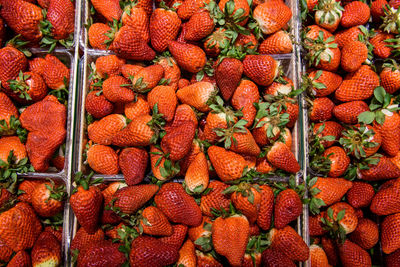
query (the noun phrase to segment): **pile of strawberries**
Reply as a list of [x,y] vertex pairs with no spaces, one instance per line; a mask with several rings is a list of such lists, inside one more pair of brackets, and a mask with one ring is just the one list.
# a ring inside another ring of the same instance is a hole
[[399,185],[400,169],[400,119],[399,110],[400,69],[397,62],[400,49],[400,1],[375,0],[369,5],[361,1],[349,1],[321,0],[307,2],[302,11],[304,27],[302,36],[303,52],[306,58],[307,70],[303,77],[303,87],[308,96],[310,129],[309,138],[309,174],[310,210],[313,215],[309,217],[309,232],[313,242],[310,248],[312,266],[371,266],[374,261],[383,264],[383,259],[379,259],[379,240],[384,256],[385,266],[400,266],[400,189]]

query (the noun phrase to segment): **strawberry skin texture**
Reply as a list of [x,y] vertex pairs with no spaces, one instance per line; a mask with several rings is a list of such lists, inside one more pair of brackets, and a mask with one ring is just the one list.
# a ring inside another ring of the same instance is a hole
[[105,34],[110,31],[111,31],[111,27],[103,23],[95,23],[90,26],[90,27],[88,31],[88,39],[89,43],[92,48],[97,49],[106,50],[108,46],[104,42],[110,39]]
[[[338,223],[343,227],[346,234],[348,234],[352,232],[356,229],[358,223],[358,219],[355,213],[355,210],[348,204],[344,202],[340,202],[336,203],[329,207],[333,210],[333,219],[336,220],[339,212],[345,210],[344,218]],[[330,219],[327,212],[325,215],[325,219],[329,221],[332,221],[331,217]]]
[[338,146],[333,146],[327,149],[326,149],[324,153],[323,154],[324,157],[328,158],[331,162],[330,170],[328,174],[328,176],[333,177],[339,177],[343,175],[347,169],[350,163],[350,159],[347,155],[343,148]]
[[48,54],[45,58],[45,62],[43,63],[43,67],[38,69],[37,71],[43,78],[47,86],[51,89],[57,90],[62,89],[66,87],[65,80],[69,82],[70,76],[70,70],[56,57],[52,55]]
[[139,148],[132,147],[123,149],[119,156],[119,164],[121,171],[124,176],[125,182],[129,185],[135,185],[140,183],[144,178],[148,163],[149,156],[146,150]]
[[375,36],[374,36],[369,40],[372,45],[374,46],[373,53],[378,57],[384,59],[388,58],[391,54],[393,48],[386,46],[392,44],[384,41],[386,40],[395,38],[393,34],[384,32],[380,30],[379,30],[375,32]]
[[165,154],[169,154],[169,158],[173,161],[177,161],[183,159],[185,155],[189,153],[192,146],[192,143],[195,136],[195,125],[190,121],[186,121],[180,125],[169,130],[163,138],[161,142],[161,147]]
[[325,252],[322,248],[317,245],[314,244],[310,246],[310,258],[311,266],[328,267],[330,267],[327,256]]
[[252,202],[249,201],[248,196],[242,195],[242,193],[238,192],[234,192],[231,196],[231,200],[234,207],[244,215],[245,215],[248,220],[250,224],[254,224],[257,218],[261,201],[261,195],[256,189],[251,187],[248,191],[249,191],[253,194],[254,198]]
[[173,232],[173,229],[171,225],[166,217],[158,208],[153,206],[150,206],[144,209],[142,214],[146,222],[142,220],[140,223],[143,228],[143,232],[146,234],[160,236],[171,236]]
[[338,46],[341,50],[346,43],[353,41],[358,41],[358,38],[359,34],[363,34],[362,33],[359,27],[355,26],[338,32],[335,35],[335,41],[338,45]]
[[87,152],[87,161],[90,167],[96,172],[102,174],[111,175],[115,175],[119,173],[118,156],[117,154],[111,147],[103,145],[92,145]]
[[4,137],[0,138],[0,159],[5,162],[7,162],[7,159],[11,151],[13,151],[13,155],[16,157],[16,161],[18,162],[23,159],[27,157],[27,152],[25,147],[21,142],[17,136],[10,136],[8,137]]
[[173,230],[173,234],[171,236],[165,237],[160,237],[159,240],[167,245],[175,247],[177,250],[181,247],[186,237],[188,231],[188,227],[185,225],[179,224],[175,224],[177,225],[172,225]]
[[149,26],[149,17],[147,14],[145,9],[141,7],[135,6],[129,9],[130,11],[130,15],[126,12],[123,13],[121,19],[123,25],[126,25],[132,27],[138,35],[142,37],[145,41],[147,43],[148,43],[150,39]]
[[316,80],[315,78],[316,76],[318,71],[312,71],[308,76],[312,81],[313,79],[315,83],[321,83],[326,87],[321,89],[320,89],[313,87],[312,86],[311,93],[316,97],[322,97],[327,96],[336,91],[342,83],[343,79],[341,76],[333,72],[328,71],[324,70],[318,70],[322,73],[321,74]]
[[73,238],[71,242],[70,250],[72,251],[77,250],[82,251],[86,246],[90,246],[93,243],[101,241],[105,239],[105,235],[104,231],[100,228],[94,233],[89,235],[83,227],[82,226],[77,232]]
[[284,267],[295,267],[296,265],[293,261],[284,254],[278,250],[276,249],[267,248],[262,254],[262,261],[265,266]]
[[114,104],[107,100],[103,94],[99,95],[100,96],[96,95],[101,91],[91,91],[86,97],[85,106],[85,110],[94,117],[94,118],[99,119],[106,116],[111,114],[114,109]]
[[289,34],[281,30],[267,37],[260,45],[257,51],[261,54],[282,54],[291,53],[293,49],[292,41]]
[[197,109],[202,112],[206,112],[210,111],[210,107],[207,105],[207,101],[212,97],[216,90],[213,84],[209,82],[197,82],[179,89],[176,94],[179,100],[183,103],[196,108]]
[[172,121],[174,117],[175,113],[176,105],[177,107],[178,101],[175,92],[175,90],[170,86],[157,86],[151,90],[148,95],[147,98],[150,108],[153,108],[156,103],[160,114],[163,114],[163,118],[168,122]]
[[316,198],[322,199],[327,206],[335,203],[341,200],[344,195],[350,190],[352,186],[352,182],[342,178],[325,178],[319,177],[316,183],[310,188],[312,189],[316,188],[321,191],[314,196]]
[[53,27],[51,29],[52,36],[57,40],[65,39],[69,37],[74,31],[75,16],[74,3],[68,0],[51,0],[48,8],[47,15],[47,19]]
[[168,44],[168,48],[174,58],[177,62],[180,67],[185,70],[191,73],[196,73],[202,69],[205,65],[207,60],[205,52],[199,47],[195,45],[189,44],[180,43],[176,41],[170,41]]
[[207,11],[199,11],[194,14],[193,15],[185,25],[187,28],[184,35],[184,39],[190,41],[199,41],[204,38],[206,37],[213,32],[214,28],[214,22],[212,18],[210,17],[210,13]]
[[121,59],[114,55],[110,55],[106,56],[102,56],[96,59],[95,65],[96,69],[96,73],[102,78],[104,78],[112,76],[121,74],[122,68],[122,67],[125,63],[125,59]]
[[311,110],[309,114],[309,117],[311,121],[317,121],[315,122],[331,120],[332,116],[332,112],[335,106],[334,104],[329,98],[325,97],[319,97],[321,98],[316,98],[313,102]]
[[129,81],[123,77],[119,76],[112,76],[104,81],[103,86],[103,93],[107,100],[111,102],[131,102],[133,101],[135,97],[134,92],[130,89],[126,87],[123,87],[120,85],[129,84]]
[[324,229],[324,225],[321,220],[321,219],[325,217],[325,215],[326,211],[323,211],[317,215],[309,216],[309,232],[310,236],[322,236],[328,232],[328,230]]
[[398,234],[400,221],[400,213],[395,213],[397,214],[386,216],[381,225],[381,242],[382,250],[385,254],[389,254],[394,252],[395,251],[400,248],[400,239]]
[[215,78],[224,100],[227,101],[231,98],[235,91],[241,79],[243,71],[243,65],[241,61],[237,59],[233,58],[225,58],[220,62],[215,71]]
[[184,224],[188,226],[197,226],[201,224],[202,218],[201,210],[194,200],[194,198],[186,193],[181,184],[175,183],[167,183],[162,186],[160,190],[155,197],[155,202],[157,206],[167,217],[171,222]]
[[231,101],[233,107],[237,110],[242,110],[243,114],[242,118],[248,122],[244,127],[249,127],[253,124],[257,111],[253,104],[257,102],[260,98],[260,94],[258,88],[256,84],[249,80],[242,79],[233,94]]
[[98,144],[105,145],[111,145],[113,136],[121,130],[126,126],[126,121],[123,115],[116,114],[112,114],[105,117],[98,121],[96,121],[89,125],[87,129],[89,139]]
[[260,205],[258,213],[257,221],[256,222],[259,227],[264,230],[268,230],[270,227],[273,213],[274,205],[274,196],[272,188],[266,185],[262,185],[260,186],[261,192],[261,198]]
[[257,84],[263,86],[267,86],[271,84],[276,77],[278,73],[278,68],[279,64],[276,60],[271,57],[267,55],[248,55],[243,59],[244,74]]
[[259,5],[255,8],[253,12],[253,16],[259,25],[261,30],[265,34],[271,34],[276,32],[282,28],[288,23],[292,16],[292,13],[289,7],[284,4],[284,2],[278,1],[269,1]]
[[390,267],[395,267],[400,265],[400,249],[399,249],[394,252],[388,255],[385,255],[385,266]]
[[370,210],[374,213],[381,216],[384,215],[388,215],[400,212],[400,188],[399,183],[396,184],[391,186],[387,188],[380,189],[373,198],[370,206]]
[[139,116],[130,122],[127,127],[122,130],[113,137],[112,144],[118,146],[122,147],[129,146],[147,146],[151,144],[151,139],[155,133],[148,124],[152,119],[151,115],[145,115]]
[[244,158],[240,155],[230,151],[226,150],[223,148],[215,146],[211,146],[208,150],[208,154],[211,162],[219,177],[223,181],[230,181],[238,179],[243,175],[243,171],[247,164]]
[[185,0],[178,8],[177,13],[180,19],[181,18],[183,20],[188,20],[194,14],[202,7],[204,7],[204,3],[208,4],[211,1],[207,0],[206,1],[196,0]]
[[188,167],[188,168],[185,174],[185,184],[187,189],[192,192],[196,192],[197,190],[204,191],[207,187],[208,189],[209,175],[209,168],[206,156],[203,152],[199,152],[195,157]]
[[350,240],[358,245],[362,248],[366,250],[370,249],[376,245],[379,240],[379,229],[377,224],[369,219],[365,218],[361,218],[363,219],[359,219],[357,227],[354,232],[352,232],[350,236]]
[[344,8],[343,14],[340,22],[343,27],[349,28],[355,26],[362,25],[368,22],[368,21],[370,17],[370,9],[368,5],[360,1],[355,1],[346,5]]
[[[324,127],[322,131],[318,136],[319,137],[330,136],[334,136],[337,141],[341,135],[342,129],[343,131],[343,126],[340,124],[334,121],[327,121],[325,122],[317,123],[315,124],[313,129],[313,133],[316,134],[321,127]],[[325,140],[320,143],[326,148],[330,147],[336,142],[334,141],[327,141]]]
[[126,103],[124,106],[124,112],[125,116],[131,120],[133,120],[138,117],[142,115],[150,115],[150,107],[147,101],[142,97],[137,97],[137,101],[135,102]]
[[274,209],[274,224],[277,229],[281,229],[291,222],[299,217],[302,213],[302,202],[298,194],[292,189],[286,189],[278,194],[276,198]]
[[178,34],[181,25],[181,21],[176,12],[170,10],[166,10],[162,8],[157,8],[159,9],[154,10],[150,19],[150,35],[151,43],[154,49],[159,52],[162,52],[166,50],[168,46],[168,41],[175,40]]
[[181,263],[183,266],[190,267],[196,267],[197,265],[197,260],[195,251],[195,247],[192,241],[188,240],[187,240],[179,251],[179,258],[177,262],[178,267]]
[[384,68],[380,74],[381,81],[381,85],[384,87],[386,92],[390,94],[392,94],[396,92],[400,89],[400,70],[398,69],[392,70],[391,68],[387,67],[385,68]]
[[268,160],[273,166],[283,170],[291,173],[295,173],[299,171],[300,170],[300,166],[291,150],[283,143],[281,142],[276,142],[272,147],[270,151],[267,154],[267,158]]
[[23,53],[15,48],[11,47],[5,47],[0,50],[0,80],[3,86],[6,90],[6,92],[11,92],[8,81],[15,79],[18,75],[20,71],[25,71],[28,65],[27,59]]
[[335,117],[341,122],[349,124],[354,124],[358,122],[358,115],[364,112],[369,110],[368,104],[363,101],[353,101],[349,102],[343,103],[334,107],[332,112]]
[[91,0],[91,2],[93,6],[96,10],[97,11],[109,21],[113,21],[114,19],[118,21],[121,17],[122,13],[122,9],[120,8],[119,1],[117,0]]
[[31,256],[25,251],[24,250],[17,252],[15,255],[8,264],[7,266],[10,267],[28,267],[32,266],[31,260]]
[[149,184],[141,184],[143,185],[128,186],[117,190],[113,197],[117,199],[113,205],[118,208],[124,213],[130,214],[134,214],[138,210],[145,204],[155,195],[159,188],[155,185]]
[[223,209],[228,210],[229,208],[230,201],[230,197],[225,194],[221,193],[227,188],[228,188],[228,185],[219,181],[211,181],[208,186],[211,190],[208,194],[204,195],[201,196],[201,199],[200,208],[203,214],[210,217],[212,216],[211,210],[214,208],[215,209]]
[[36,241],[31,253],[32,261],[32,266],[37,266],[44,265],[55,266],[59,265],[61,261],[61,245],[58,241],[54,235],[49,232],[43,232]]
[[360,170],[360,172],[359,177],[364,180],[369,181],[375,181],[380,180],[391,179],[396,178],[400,176],[400,170],[388,157],[384,156],[382,157],[381,157],[378,164],[376,165],[369,165],[369,169],[367,170]]
[[381,146],[388,156],[396,156],[396,155],[400,150],[400,137],[397,133],[400,128],[400,116],[397,112],[393,112],[393,114],[391,115],[387,115],[386,114],[384,123],[381,125],[377,123],[374,123],[375,128],[381,133],[382,139],[382,144]]
[[368,50],[367,46],[363,43],[359,41],[351,41],[353,42],[349,42],[344,45],[341,51],[341,65],[342,69],[348,72],[353,72],[359,69],[363,63],[367,60],[368,56]]
[[38,185],[32,193],[32,205],[35,210],[35,212],[39,215],[43,217],[51,217],[62,211],[64,206],[62,201],[51,198],[51,193],[49,189],[47,189],[47,186],[53,189],[58,186],[57,185],[53,185],[50,183],[43,183],[39,185]]
[[109,240],[103,241],[94,242],[80,251],[78,256],[77,263],[77,267],[94,266],[98,266],[117,267],[122,265],[126,261],[126,257],[123,253],[119,251],[120,244],[116,243],[113,243]]
[[348,240],[344,242],[345,243],[338,246],[338,249],[341,261],[344,267],[345,266],[371,266],[371,258],[368,252],[363,249],[356,244]]
[[368,207],[373,199],[375,194],[374,188],[369,184],[368,183],[360,182],[353,182],[353,184],[349,191],[348,191],[346,196],[347,200],[347,201],[351,206],[355,208],[359,208]]

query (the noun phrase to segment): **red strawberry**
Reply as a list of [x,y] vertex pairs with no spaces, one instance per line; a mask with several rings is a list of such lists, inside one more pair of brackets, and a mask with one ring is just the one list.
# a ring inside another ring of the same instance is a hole
[[7,266],[12,267],[28,267],[32,266],[31,261],[31,256],[25,251],[24,250],[17,252],[15,255],[8,264]]
[[346,196],[347,200],[347,201],[351,206],[355,208],[359,208],[368,207],[373,199],[375,194],[375,192],[373,188],[370,184],[362,182],[353,182],[353,184],[349,191],[348,191]]
[[35,210],[37,214],[43,217],[51,217],[55,215],[63,210],[64,203],[63,202],[66,197],[65,186],[61,185],[57,185],[52,181],[50,182],[42,183],[36,187],[31,196],[32,200],[32,205]]
[[308,92],[316,97],[323,97],[329,95],[338,89],[341,84],[343,80],[341,76],[335,73],[323,70],[319,70],[317,71],[313,71],[308,74],[308,77],[303,75],[303,86]]
[[335,34],[335,41],[338,45],[341,50],[344,46],[346,44],[353,41],[358,41],[359,35],[361,35],[363,34],[359,27],[358,26],[354,26],[354,27],[340,31]]
[[216,57],[220,54],[221,50],[226,49],[228,44],[231,39],[229,35],[224,28],[217,28],[216,30],[207,37],[206,37],[203,45],[205,51],[208,56]]
[[381,134],[375,129],[371,126],[367,125],[367,126],[354,125],[356,126],[348,128],[342,132],[342,137],[339,141],[341,145],[342,145],[346,152],[356,157],[356,158],[367,157],[371,156],[377,152],[380,146],[382,141]]
[[319,199],[324,203],[323,205],[329,206],[341,200],[342,198],[348,191],[352,186],[352,182],[342,178],[326,178],[318,177],[313,185],[310,181],[311,190],[310,191],[313,197]]
[[103,23],[94,23],[89,27],[88,34],[88,39],[89,43],[92,48],[97,49],[106,50],[107,46],[106,41],[110,39],[106,35],[107,33],[112,31],[110,26],[107,25]]
[[292,189],[287,189],[280,192],[276,198],[274,209],[274,226],[278,229],[282,229],[291,222],[299,217],[302,213],[302,202],[298,194]]
[[231,193],[231,200],[234,207],[244,215],[245,215],[249,222],[249,223],[254,224],[257,219],[258,214],[261,201],[261,195],[258,188],[246,183],[242,183],[236,187],[233,186],[223,191],[226,194]]
[[200,193],[208,188],[209,178],[209,168],[207,160],[205,154],[202,152],[198,153],[190,164],[186,172],[185,177],[185,185],[187,190],[194,193]]
[[210,100],[215,96],[216,90],[212,83],[208,82],[196,82],[196,83],[189,85],[179,89],[176,93],[179,100],[183,103],[193,107],[197,109],[202,112],[206,112],[210,111],[210,106],[206,103]]
[[43,232],[36,241],[31,253],[32,261],[32,265],[35,266],[50,264],[59,265],[61,261],[61,245],[58,241],[54,235],[49,232]]
[[284,143],[280,142],[276,142],[271,148],[271,149],[267,154],[267,158],[270,163],[274,166],[278,168],[291,173],[295,173],[299,171],[300,170],[300,166],[296,159],[294,154],[293,153]]
[[126,120],[124,116],[117,114],[112,114],[105,117],[98,121],[96,121],[89,125],[87,129],[89,139],[98,144],[107,145],[111,145],[113,136],[116,134],[126,126]]
[[358,223],[357,227],[354,232],[352,232],[349,239],[358,245],[362,248],[366,250],[370,249],[376,245],[379,240],[379,229],[377,224],[371,220],[364,218],[363,218],[358,221]]
[[133,120],[138,117],[142,115],[150,115],[150,107],[147,101],[142,97],[138,96],[135,102],[126,103],[124,106],[124,110],[125,116],[131,120]]
[[265,266],[287,267],[294,267],[297,265],[283,253],[276,249],[267,248],[262,254],[262,261]]
[[177,104],[177,98],[175,94],[175,90],[170,86],[157,86],[151,90],[148,95],[147,98],[150,107],[152,110],[157,103],[158,112],[162,114],[163,114],[163,118],[168,122],[172,121],[174,117]]
[[335,106],[334,104],[329,98],[325,97],[319,97],[321,98],[317,98],[311,102],[311,99],[310,102],[312,106],[309,109],[309,119],[312,121],[318,121],[316,122],[330,120],[332,117],[332,112]]
[[373,198],[370,206],[370,210],[374,213],[381,216],[384,215],[388,215],[400,212],[399,205],[400,188],[398,184],[398,183],[386,188],[380,189]]
[[276,60],[271,57],[267,55],[248,55],[244,58],[243,62],[244,74],[247,76],[257,84],[259,85],[266,86],[270,85],[277,76],[278,74],[278,68],[279,64]]
[[244,158],[238,154],[235,153],[216,146],[211,146],[208,150],[208,154],[211,162],[220,179],[223,181],[228,181],[235,180],[241,178],[244,170],[246,166],[246,162]]
[[110,175],[114,175],[119,173],[118,158],[117,154],[111,147],[103,145],[92,145],[87,152],[87,161],[90,167],[91,168],[98,173],[103,174]]
[[223,267],[223,265],[210,253],[205,254],[197,250],[196,249],[197,266],[200,267],[211,267],[209,266],[218,267]]
[[267,2],[257,5],[253,12],[253,17],[257,22],[263,34],[271,34],[276,32],[285,27],[291,18],[292,14],[291,9],[287,6],[286,6],[284,2],[278,1],[267,1]]
[[104,78],[112,76],[121,74],[121,70],[123,65],[125,64],[125,60],[121,59],[114,55],[109,55],[107,56],[102,56],[97,58],[95,63],[96,73],[102,78]]
[[112,102],[129,102],[133,101],[135,96],[133,91],[130,89],[126,87],[122,86],[123,85],[129,84],[129,81],[123,77],[119,76],[112,76],[104,81],[103,84],[103,93],[107,100],[111,101]]
[[155,185],[151,184],[143,184],[141,185],[129,186],[118,189],[114,195],[113,200],[115,197],[114,207],[118,208],[124,213],[129,214],[133,214],[149,201],[157,192],[159,188]]
[[92,265],[96,266],[103,265],[111,267],[117,267],[122,265],[126,261],[126,257],[123,253],[119,251],[120,244],[116,243],[112,243],[110,240],[94,242],[89,245],[82,250],[79,254],[77,260],[77,266],[82,267]]
[[116,0],[107,1],[103,0],[92,0],[91,2],[93,6],[96,10],[97,11],[109,21],[118,20],[121,18],[122,12],[118,1]]
[[365,3],[360,1],[353,1],[345,6],[344,9],[342,17],[340,22],[342,26],[347,28],[360,25],[363,25],[367,23],[370,17],[370,10],[369,6]]
[[192,15],[187,23],[185,24],[186,30],[184,34],[184,39],[190,41],[199,41],[204,38],[206,37],[213,32],[214,28],[214,21],[210,13],[206,10],[201,10]]
[[320,139],[324,137],[333,136],[334,140],[333,141],[323,140],[320,141],[322,145],[326,148],[330,147],[338,140],[341,135],[343,128],[340,124],[334,121],[328,121],[326,122],[316,123],[313,128],[313,134],[320,138]]
[[341,261],[344,266],[371,266],[371,258],[368,252],[363,249],[354,243],[348,240],[347,239],[344,243],[339,245],[338,248],[339,253]]
[[246,128],[253,124],[257,111],[254,104],[259,100],[260,96],[257,85],[251,81],[242,79],[244,80],[241,80],[234,93],[231,100],[232,106],[237,110],[242,110],[243,114],[243,119],[247,121]]
[[72,34],[74,33],[75,23],[75,14],[74,5],[71,1],[63,0],[52,0],[47,10],[46,18],[51,24],[51,34],[56,40],[60,40],[68,38]]
[[103,94],[100,94],[100,91],[91,91],[86,97],[85,106],[85,110],[91,115],[95,118],[97,119],[110,115],[114,108],[114,106],[111,102],[107,100]]
[[400,249],[399,249],[394,252],[388,255],[385,255],[385,266],[390,267],[395,267],[399,265],[400,263]]
[[371,16],[372,16],[374,21],[378,21],[382,18],[380,17],[384,17],[385,13],[384,14],[384,9],[388,3],[388,1],[384,0],[377,0],[371,2]]
[[11,47],[5,47],[0,50],[0,62],[1,66],[0,79],[2,86],[7,92],[11,92],[10,89],[9,82],[7,81],[17,78],[19,73],[24,71],[27,67],[28,63],[27,59],[23,53],[15,48]]
[[17,102],[24,103],[30,103],[39,101],[46,97],[47,93],[47,87],[43,79],[39,74],[32,72],[27,72],[23,73],[21,72],[15,80],[11,80],[9,84],[11,89],[17,96],[11,95]]
[[380,132],[382,137],[382,149],[390,156],[394,156],[399,152],[400,148],[400,136],[395,134],[398,129],[399,129],[400,125],[400,116],[397,112],[391,113],[393,112],[388,112],[385,116],[384,122],[381,126],[379,123],[374,123],[374,125],[378,132]]
[[218,65],[215,70],[215,76],[216,82],[221,92],[223,99],[227,101],[231,98],[237,88],[242,76],[243,70],[243,65],[241,61],[237,59],[233,58],[224,58]]
[[389,254],[394,252],[395,251],[400,248],[400,240],[398,235],[396,235],[397,232],[399,228],[400,218],[400,213],[395,213],[397,214],[386,216],[381,225],[381,243],[382,249],[385,254]]
[[121,171],[124,176],[125,182],[129,185],[135,185],[140,183],[144,179],[148,161],[149,156],[146,150],[139,148],[132,147],[130,148],[126,148],[122,150],[119,156],[119,164]]
[[258,41],[256,37],[251,33],[248,35],[242,34],[240,33],[236,39],[235,43],[233,44],[237,47],[245,47],[249,49],[253,49],[255,50],[258,45]]
[[130,78],[133,85],[133,89],[139,93],[143,93],[147,92],[156,87],[159,82],[162,78],[164,74],[164,70],[162,66],[158,65],[152,65],[150,66],[139,69],[136,74],[133,75],[133,77],[128,77]]
[[179,266],[180,264],[189,267],[196,267],[197,265],[197,261],[195,251],[195,247],[192,241],[188,240],[187,240],[179,251],[179,258],[176,264]]
[[140,236],[133,241],[131,246],[131,250],[129,260],[131,266],[148,266],[161,267],[167,265],[174,264],[179,258],[178,249],[167,245],[153,237],[144,236]]
[[207,61],[205,53],[201,48],[195,45],[189,44],[180,43],[175,41],[169,41],[168,46],[169,50],[177,62],[180,67],[185,70],[192,73],[196,73],[203,69]]
[[378,158],[379,160],[380,161],[376,164],[370,164],[368,165],[369,169],[359,169],[359,174],[358,176],[362,179],[368,181],[372,181],[389,179],[396,178],[400,176],[400,170],[388,157],[384,156],[380,158]]
[[193,140],[195,136],[195,126],[193,122],[187,121],[178,126],[173,128],[169,130],[163,138],[161,142],[161,147],[165,154],[169,154],[169,158],[173,161],[177,161],[181,159],[190,152]]
[[261,192],[261,198],[258,216],[257,219],[257,224],[260,228],[264,230],[268,230],[269,229],[271,225],[271,221],[273,213],[274,197],[273,191],[272,190],[269,186],[265,185],[261,185],[260,188]]
[[87,246],[91,245],[91,244],[96,242],[96,243],[105,239],[105,235],[104,231],[100,228],[94,233],[92,234],[88,234],[85,229],[82,226],[76,233],[71,242],[71,244],[70,248],[72,252],[75,250],[81,251]]
[[189,0],[184,0],[182,4],[178,7],[178,11],[177,11],[179,18],[181,18],[183,20],[187,20],[201,8],[205,6],[204,5],[209,3],[211,1]]
[[323,28],[327,29],[328,31],[333,32],[336,30],[339,25],[342,14],[343,9],[339,2],[333,1],[324,1],[318,3],[315,8],[316,12],[315,13],[315,20],[316,24]]
[[[241,26],[245,26],[248,20],[248,18],[250,11],[250,7],[248,2],[243,0],[234,0],[232,4],[232,6],[227,7],[228,0],[223,0],[218,3],[218,5],[219,9],[226,14],[228,14],[228,20],[232,19],[237,22],[237,24]],[[236,11],[241,10],[242,10],[239,17],[239,12]]]
[[327,222],[327,226],[332,228],[333,231],[335,231],[337,227],[335,224],[337,224],[344,229],[342,230],[347,234],[352,233],[356,228],[358,223],[358,219],[353,208],[348,204],[344,202],[338,202],[329,207],[325,215],[325,222]]
[[368,104],[363,101],[351,101],[335,106],[333,110],[333,115],[341,122],[349,124],[354,124],[358,122],[358,115],[366,111],[370,111],[369,110]]
[[326,215],[326,211],[323,211],[318,214],[313,216],[310,216],[309,219],[309,232],[310,236],[322,236],[328,232],[328,231],[325,227],[325,225],[322,221],[322,220]]
[[6,244],[1,241],[0,242],[0,260],[3,262],[9,262],[11,259],[13,252],[13,250],[6,245]]
[[292,40],[290,36],[286,31],[281,30],[269,36],[262,42],[258,48],[258,52],[261,54],[282,54],[291,53],[293,49]]
[[171,236],[167,237],[160,237],[159,240],[164,243],[170,246],[174,247],[178,250],[182,245],[186,237],[188,231],[188,227],[185,225],[179,224],[175,224],[177,225],[172,225],[173,230],[173,234]]
[[328,260],[327,256],[324,250],[319,246],[314,244],[310,246],[310,257],[311,265],[313,266],[328,267],[330,266]]
[[162,77],[166,80],[169,80],[169,86],[173,87],[175,91],[176,91],[178,87],[178,83],[181,77],[181,71],[176,61],[173,57],[169,56],[165,57],[157,57],[156,62],[157,64],[162,66],[164,70],[164,77]]
[[321,241],[322,246],[328,258],[329,264],[333,265],[331,266],[335,266],[338,264],[339,260],[338,249],[335,243],[332,239],[329,238],[324,236]]
[[385,63],[384,65],[384,69],[382,70],[380,74],[381,84],[385,89],[386,93],[392,94],[399,90],[400,88],[400,69],[396,62],[392,60],[392,64]]
[[18,190],[25,192],[21,194],[18,197],[19,200],[23,202],[32,203],[32,201],[31,196],[36,187],[42,183],[42,181],[38,180],[23,180],[18,186]]
[[373,46],[373,52],[377,57],[385,59],[389,57],[391,54],[393,48],[389,47],[387,46],[392,44],[390,42],[386,42],[386,40],[393,39],[394,35],[393,34],[384,32],[380,30],[378,30],[372,38],[371,37],[369,41]]
[[123,25],[129,26],[133,28],[138,35],[142,37],[145,41],[147,43],[148,43],[150,39],[149,26],[149,19],[150,19],[144,8],[137,5],[135,6],[130,6],[126,7],[123,14],[122,15],[121,20]]
[[339,177],[343,175],[347,169],[350,163],[350,159],[347,155],[343,148],[339,146],[333,146],[327,149],[326,149],[322,156],[324,157],[330,161],[330,169],[328,175],[328,176],[333,177]]
[[219,181],[211,181],[208,186],[208,187],[211,191],[210,192],[206,194],[201,196],[200,208],[203,214],[210,217],[212,216],[212,212],[211,214],[212,209],[220,210],[223,209],[227,211],[229,208],[230,201],[230,197],[228,195],[221,193],[229,186]]
[[149,206],[144,209],[142,213],[143,218],[140,222],[140,224],[143,229],[143,233],[150,235],[163,236],[171,236],[173,232],[173,229],[171,225],[166,217],[158,208],[153,206]]
[[348,72],[353,72],[358,70],[361,66],[367,60],[368,56],[368,50],[367,45],[359,41],[351,41],[346,43],[345,43],[341,51],[341,65],[342,69]]
[[157,194],[155,198],[155,202],[158,208],[167,216],[169,220],[175,223],[181,223],[190,226],[196,226],[201,223],[202,219],[201,211],[194,200],[191,196],[187,194],[181,185],[177,183],[167,183],[162,186],[160,190]]
[[307,56],[309,60],[309,64],[323,70],[332,71],[336,71],[340,64],[341,54],[340,50],[335,42],[334,38],[335,37],[331,36],[325,39],[323,32],[320,31],[315,39],[308,37],[306,37],[305,49],[306,48],[308,52]]
[[174,10],[169,10],[162,8],[158,8],[154,10],[150,19],[150,35],[151,43],[155,50],[159,52],[165,51],[167,49],[169,41],[175,40],[178,34],[181,22],[177,14]]
[[45,62],[42,68],[40,68],[36,71],[42,76],[46,84],[50,89],[59,90],[68,87],[68,84],[65,84],[65,81],[69,81],[70,77],[70,70],[56,57],[52,55],[48,54],[45,58]]

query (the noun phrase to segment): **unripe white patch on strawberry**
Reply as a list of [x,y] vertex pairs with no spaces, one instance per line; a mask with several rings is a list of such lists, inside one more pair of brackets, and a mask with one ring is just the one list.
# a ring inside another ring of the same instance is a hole
[[[382,112],[385,116],[389,116],[389,117],[393,116],[393,112],[391,112],[391,111],[387,109],[383,109]],[[397,107],[397,105],[393,106],[396,107]],[[389,106],[388,108],[390,108]]]
[[334,57],[334,53],[331,48],[327,48],[321,53],[320,57],[321,61],[329,62]]

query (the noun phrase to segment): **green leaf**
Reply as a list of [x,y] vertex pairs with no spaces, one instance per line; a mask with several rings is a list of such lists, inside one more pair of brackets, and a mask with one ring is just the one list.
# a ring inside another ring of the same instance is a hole
[[375,119],[378,124],[383,125],[383,124],[385,120],[385,114],[380,110],[378,111],[376,111],[375,114]]
[[341,221],[344,217],[345,213],[345,209],[341,210],[339,213],[338,211],[337,217],[337,221]]
[[375,98],[380,102],[378,103],[384,103],[384,99],[386,92],[384,88],[380,86],[376,88],[375,87],[374,94]]
[[371,124],[374,121],[375,117],[375,113],[370,111],[366,111],[358,115],[358,121],[361,123],[367,124]]

